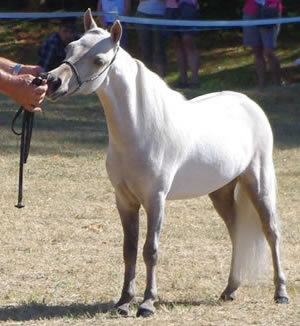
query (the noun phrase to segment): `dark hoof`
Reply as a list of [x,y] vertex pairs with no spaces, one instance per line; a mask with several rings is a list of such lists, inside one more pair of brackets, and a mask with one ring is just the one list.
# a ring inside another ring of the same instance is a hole
[[153,311],[143,308],[139,308],[137,312],[137,315],[135,316],[140,317],[145,317],[143,318],[151,317],[154,313]]
[[222,301],[231,301],[235,300],[235,295],[231,294],[231,295],[222,294],[219,300]]
[[128,311],[120,308],[117,308],[117,314],[121,316],[126,316],[124,317],[128,316]]
[[129,315],[129,305],[127,304],[122,304],[124,305],[116,306],[116,310],[117,314],[121,316],[125,316],[125,317]]
[[278,296],[274,298],[275,302],[279,304],[288,304],[289,302],[289,301],[288,297],[282,296]]

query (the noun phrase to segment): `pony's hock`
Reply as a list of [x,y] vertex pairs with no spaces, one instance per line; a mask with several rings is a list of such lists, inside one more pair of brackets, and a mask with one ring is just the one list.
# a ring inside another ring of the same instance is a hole
[[159,236],[163,220],[166,200],[184,199],[208,194],[216,210],[224,221],[232,241],[232,261],[227,285],[220,297],[225,300],[233,300],[243,280],[256,274],[256,267],[265,262],[264,255],[267,242],[271,250],[274,271],[275,301],[279,303],[288,303],[288,296],[279,251],[279,225],[276,207],[276,182],[272,156],[273,146],[273,136],[267,117],[259,106],[245,95],[230,91],[208,94],[188,101],[181,94],[170,89],[165,82],[122,49],[119,44],[122,32],[121,23],[116,21],[109,32],[97,27],[89,9],[84,16],[85,33],[82,38],[68,45],[66,62],[50,72],[52,78],[49,82],[48,97],[54,99],[73,94],[88,94],[96,92],[102,104],[108,125],[109,141],[106,166],[109,178],[115,189],[116,203],[122,223],[124,234],[123,252],[125,263],[123,290],[116,309],[123,315],[129,314],[129,306],[135,295],[135,270],[137,255],[139,228],[139,210],[142,205],[147,213],[147,233],[143,253],[147,274],[147,279],[143,302],[139,307],[137,315],[147,317],[155,312],[154,303],[157,296],[155,269],[158,256]]

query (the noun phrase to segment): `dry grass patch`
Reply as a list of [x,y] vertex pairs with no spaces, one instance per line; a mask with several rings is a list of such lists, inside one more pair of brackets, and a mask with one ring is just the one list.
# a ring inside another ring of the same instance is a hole
[[[105,171],[105,148],[107,143],[106,128],[96,97],[76,98],[56,104],[46,104],[47,109],[43,115],[36,116],[36,127],[34,131],[31,154],[25,168],[24,209],[19,210],[14,207],[17,201],[18,141],[8,128],[15,108],[4,98],[0,97],[0,182],[1,186],[0,205],[1,229],[0,248],[0,322],[15,325],[178,325],[297,325],[300,319],[299,234],[299,191],[300,187],[299,168],[299,144],[297,110],[297,92],[290,89],[264,95],[255,93],[251,94],[264,104],[274,126],[277,146],[274,155],[278,178],[278,206],[282,221],[282,242],[283,260],[288,280],[288,287],[291,303],[285,307],[272,303],[273,292],[272,277],[270,273],[256,285],[242,287],[235,302],[220,304],[218,298],[226,283],[231,255],[230,241],[224,226],[206,197],[185,201],[168,202],[165,221],[161,239],[160,259],[157,271],[159,290],[159,297],[156,316],[146,320],[134,318],[136,306],[132,306],[132,317],[122,319],[113,313],[113,304],[120,294],[123,277],[122,246],[122,230],[114,203],[114,194]],[[145,214],[141,214],[141,234],[137,275],[137,301],[142,299],[145,282],[145,269],[141,256],[141,251],[145,234]],[[292,128],[286,135],[287,125]],[[282,108],[288,96],[289,102]]]

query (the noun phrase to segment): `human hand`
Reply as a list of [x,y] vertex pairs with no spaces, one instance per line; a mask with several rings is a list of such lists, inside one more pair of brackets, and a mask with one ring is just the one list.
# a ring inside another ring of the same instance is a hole
[[28,74],[13,76],[13,87],[12,91],[10,95],[15,101],[24,107],[27,111],[32,112],[38,112],[42,111],[40,105],[43,101],[45,97],[47,89],[47,80],[45,79],[42,80],[42,85],[38,86],[33,85],[32,82],[35,76]]

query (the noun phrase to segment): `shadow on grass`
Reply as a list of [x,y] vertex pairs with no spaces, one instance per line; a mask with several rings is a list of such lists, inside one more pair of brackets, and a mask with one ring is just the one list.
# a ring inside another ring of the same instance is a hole
[[75,318],[83,318],[81,317],[91,318],[100,313],[106,313],[112,311],[114,307],[114,303],[112,302],[105,303],[85,304],[56,305],[49,305],[41,303],[32,302],[32,303],[25,304],[16,306],[9,306],[0,308],[0,321],[27,321],[43,319],[66,318],[64,317]]
[[[0,322],[13,321],[20,321],[47,320],[58,318],[71,318],[75,319],[92,318],[98,314],[102,314],[109,313],[108,318],[119,318],[114,308],[114,302],[102,303],[98,302],[94,304],[76,304],[76,303],[68,305],[49,305],[42,303],[33,302],[23,305],[0,307]],[[158,310],[171,310],[178,306],[186,307],[209,306],[221,306],[220,300],[212,300],[188,301],[158,301],[155,305]],[[138,305],[136,303],[134,308],[137,309]],[[136,314],[134,313],[129,316],[133,317]]]

